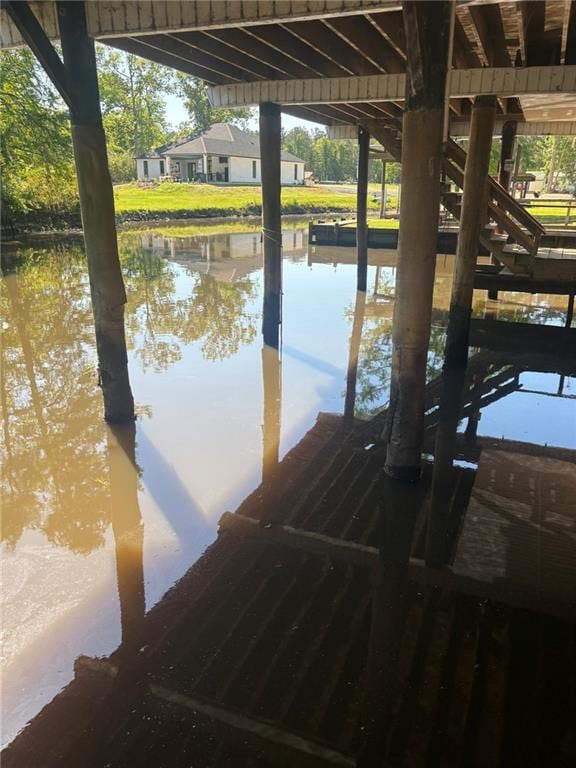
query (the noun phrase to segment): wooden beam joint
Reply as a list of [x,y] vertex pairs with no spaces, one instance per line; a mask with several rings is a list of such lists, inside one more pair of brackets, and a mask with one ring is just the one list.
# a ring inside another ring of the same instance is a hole
[[3,2],[3,6],[25,41],[33,52],[48,76],[71,111],[75,110],[75,101],[68,71],[27,2],[10,2]]

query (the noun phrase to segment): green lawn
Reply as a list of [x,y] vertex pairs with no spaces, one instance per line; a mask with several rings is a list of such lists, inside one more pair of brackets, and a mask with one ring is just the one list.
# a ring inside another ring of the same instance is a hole
[[[153,187],[144,187],[136,184],[118,185],[114,189],[116,212],[120,215],[134,213],[165,213],[173,216],[179,212],[185,213],[187,217],[200,216],[225,216],[259,214],[261,209],[261,187],[246,186],[228,187],[204,184],[198,185],[164,183]],[[356,210],[356,196],[344,190],[342,192],[315,187],[283,187],[282,192],[282,213],[345,212]],[[369,198],[369,208],[378,209],[378,203]]]

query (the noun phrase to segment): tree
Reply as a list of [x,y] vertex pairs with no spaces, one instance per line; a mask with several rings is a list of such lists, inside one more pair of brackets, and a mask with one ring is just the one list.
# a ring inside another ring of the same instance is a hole
[[112,177],[114,181],[125,181],[128,174],[134,176],[134,157],[147,151],[165,142],[170,129],[167,122],[165,96],[174,90],[173,72],[168,68],[131,54],[113,50],[103,46],[97,46],[100,93],[104,126],[106,132]]
[[0,165],[2,173],[2,202],[5,212],[11,215],[41,208],[53,211],[67,209],[76,203],[77,193],[68,116],[66,109],[29,49],[18,49],[0,52]]
[[220,122],[238,124],[245,129],[247,121],[253,116],[251,108],[231,109],[218,109],[211,106],[208,97],[206,84],[200,80],[179,72],[176,76],[176,91],[183,99],[190,118],[190,132],[201,132],[206,130],[212,125]]

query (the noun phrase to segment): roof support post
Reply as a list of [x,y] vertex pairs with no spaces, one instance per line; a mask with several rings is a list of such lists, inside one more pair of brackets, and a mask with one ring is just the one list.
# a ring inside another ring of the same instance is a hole
[[129,381],[124,322],[124,308],[126,297],[119,258],[116,233],[113,189],[109,172],[105,137],[101,117],[94,42],[88,35],[84,2],[58,2],[57,7],[63,56],[73,94],[73,105],[70,110],[73,143],[95,326],[99,373],[104,401],[105,419],[111,423],[128,422],[134,420],[134,403]]
[[464,367],[467,362],[471,312],[476,264],[479,247],[479,238],[482,228],[486,223],[487,201],[487,184],[493,128],[496,110],[496,96],[481,96],[476,98],[472,110],[469,149],[466,160],[461,214],[447,337],[445,366],[449,367],[460,366]]
[[365,293],[367,289],[367,270],[368,262],[367,258],[368,240],[367,209],[368,175],[370,133],[363,127],[358,128],[358,158],[357,181],[356,249],[357,255],[357,290]]
[[507,121],[502,125],[501,146],[499,177],[499,183],[508,193],[510,182],[512,168],[510,167],[513,163],[514,153],[514,147],[516,139],[517,125],[517,121]]
[[393,344],[390,405],[388,422],[383,437],[387,444],[386,473],[397,480],[413,482],[419,479],[424,418],[424,400],[427,354],[430,333],[440,194],[440,178],[451,11],[451,3],[446,1],[430,3],[420,0],[403,2],[408,57],[407,62],[406,95],[402,133],[402,187],[396,280],[396,298],[393,321]]
[[281,188],[281,113],[279,104],[265,102],[260,105],[260,117],[259,121],[262,193],[262,219],[264,266],[263,339],[265,344],[278,349],[280,338],[282,278]]
[[381,190],[381,197],[380,212],[379,216],[381,220],[386,218],[386,161],[382,159],[382,167]]

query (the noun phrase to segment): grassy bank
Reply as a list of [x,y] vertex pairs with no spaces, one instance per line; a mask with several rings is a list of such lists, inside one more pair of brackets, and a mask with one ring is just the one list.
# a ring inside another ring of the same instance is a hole
[[[213,216],[258,215],[261,211],[261,187],[247,186],[230,187],[207,185],[169,184],[165,183],[152,187],[144,187],[134,184],[115,186],[116,211],[120,218],[125,220],[157,217],[164,214],[173,218],[197,218]],[[282,192],[282,212],[286,214],[338,212],[346,213],[356,209],[356,197],[347,190],[338,191],[316,187],[283,187]],[[378,203],[370,199],[369,208],[378,209]]]

